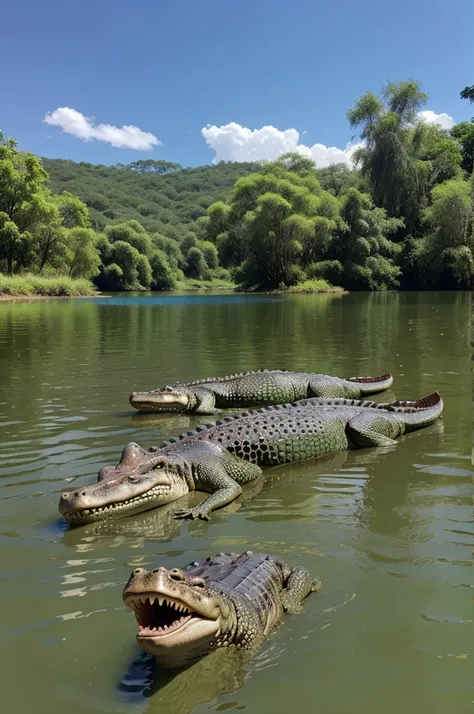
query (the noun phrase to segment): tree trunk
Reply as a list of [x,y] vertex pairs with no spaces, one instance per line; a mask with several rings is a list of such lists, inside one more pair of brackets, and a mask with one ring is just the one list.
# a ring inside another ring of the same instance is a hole
[[48,240],[45,246],[42,257],[39,270],[39,274],[41,273],[44,266],[47,260],[47,259],[52,242],[51,240]]

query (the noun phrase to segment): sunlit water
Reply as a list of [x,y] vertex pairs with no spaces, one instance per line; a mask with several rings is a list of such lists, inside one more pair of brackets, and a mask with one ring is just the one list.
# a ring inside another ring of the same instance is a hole
[[[470,349],[468,334],[469,295],[465,293],[397,293],[338,296],[134,296],[0,305],[0,477],[1,598],[0,612],[2,711],[81,714],[88,712],[186,713],[234,709],[273,714],[300,711],[340,714],[469,712],[473,710],[473,623],[471,414]],[[324,372],[345,376],[393,372],[395,379],[389,398],[416,398],[439,389],[445,401],[445,417],[430,428],[402,438],[395,449],[355,451],[317,462],[267,471],[265,483],[255,485],[238,504],[214,514],[210,523],[176,523],[169,509],[69,531],[58,515],[57,504],[63,488],[92,482],[101,466],[118,461],[123,445],[132,439],[146,447],[197,424],[202,418],[174,415],[139,415],[128,407],[128,393],[178,381],[265,367]],[[303,614],[287,618],[251,661],[242,663],[224,654],[169,682],[154,673],[135,645],[136,620],[122,607],[121,590],[135,564],[176,566],[224,550],[242,551],[248,548],[283,555],[291,565],[303,564],[322,578],[323,589],[305,602]]]

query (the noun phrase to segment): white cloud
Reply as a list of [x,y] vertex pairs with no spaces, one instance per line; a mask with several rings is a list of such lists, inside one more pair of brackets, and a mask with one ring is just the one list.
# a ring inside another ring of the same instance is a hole
[[94,117],[87,117],[77,110],[66,107],[59,107],[54,111],[47,114],[44,120],[47,124],[60,127],[65,132],[85,141],[97,140],[109,143],[114,147],[141,150],[149,150],[161,143],[157,137],[132,125],[126,125],[119,127],[107,124],[101,124],[93,125]]
[[429,124],[435,124],[439,125],[442,129],[449,129],[453,127],[455,122],[451,116],[446,113],[442,113],[438,114],[431,110],[423,110],[418,113],[418,117],[422,120]]
[[309,146],[299,143],[300,135],[296,129],[290,128],[282,131],[272,126],[265,126],[260,129],[251,130],[234,122],[219,127],[212,125],[203,128],[201,132],[207,143],[216,153],[212,163],[217,163],[222,160],[243,162],[245,161],[274,160],[284,153],[291,152],[296,152],[309,157],[315,161],[318,169],[337,163],[346,163],[350,165],[353,153],[361,144],[348,143],[344,149],[329,147],[323,144],[316,144]]

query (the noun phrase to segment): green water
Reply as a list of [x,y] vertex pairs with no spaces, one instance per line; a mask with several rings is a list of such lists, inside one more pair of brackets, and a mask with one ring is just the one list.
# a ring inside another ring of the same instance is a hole
[[[134,297],[0,304],[0,554],[0,613],[2,712],[42,714],[104,712],[183,713],[242,709],[260,714],[316,711],[333,714],[465,713],[473,711],[474,603],[472,559],[471,356],[468,329],[470,295],[466,293],[396,293],[337,296],[230,296]],[[266,472],[267,480],[233,508],[214,514],[210,523],[178,523],[159,511],[70,531],[59,518],[57,502],[65,486],[89,484],[103,465],[117,462],[124,443],[134,440],[146,447],[200,423],[198,417],[136,414],[128,406],[129,392],[184,380],[263,367],[326,372],[342,376],[393,372],[395,380],[390,397],[413,399],[439,389],[445,401],[444,419],[427,429],[402,438],[395,449],[355,451],[326,460]],[[306,600],[303,615],[288,617],[252,660],[242,665],[225,657],[204,661],[189,674],[165,683],[150,672],[135,644],[135,619],[122,607],[121,590],[135,564],[178,566],[209,554],[248,548],[281,554],[292,565],[303,564],[322,578],[323,589]]]

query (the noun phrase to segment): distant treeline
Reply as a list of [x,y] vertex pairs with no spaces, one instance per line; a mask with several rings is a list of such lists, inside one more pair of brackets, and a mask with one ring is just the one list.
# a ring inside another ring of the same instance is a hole
[[[341,163],[319,170],[312,160],[298,153],[287,154],[272,162],[226,163],[189,170],[168,161],[148,160],[110,167],[60,160],[41,159],[18,151],[15,142],[0,135],[0,272],[87,277],[103,290],[167,290],[194,281],[214,285],[235,283],[246,289],[283,289],[311,281],[324,286],[324,281],[352,290],[412,289],[470,289],[474,282],[473,233],[474,211],[474,121],[461,123],[448,130],[421,120],[418,114],[427,98],[416,81],[387,84],[380,97],[366,93],[348,113],[349,125],[359,131],[363,146],[354,154],[355,169]],[[473,88],[466,87],[461,96],[473,101]]]

